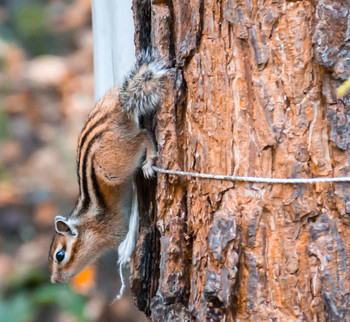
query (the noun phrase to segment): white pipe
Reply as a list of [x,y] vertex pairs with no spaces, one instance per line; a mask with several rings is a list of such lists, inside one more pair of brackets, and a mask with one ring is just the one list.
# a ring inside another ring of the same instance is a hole
[[124,78],[135,62],[134,25],[132,7],[132,0],[92,0],[93,39],[94,43],[94,62],[95,84],[95,102],[102,98],[109,89],[116,85],[121,85]]

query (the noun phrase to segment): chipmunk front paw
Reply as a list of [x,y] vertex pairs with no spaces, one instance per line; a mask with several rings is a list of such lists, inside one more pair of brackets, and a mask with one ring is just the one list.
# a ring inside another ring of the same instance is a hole
[[143,174],[145,178],[149,179],[153,177],[155,172],[152,167],[153,165],[153,159],[151,160],[145,160],[144,164],[143,162],[142,168]]

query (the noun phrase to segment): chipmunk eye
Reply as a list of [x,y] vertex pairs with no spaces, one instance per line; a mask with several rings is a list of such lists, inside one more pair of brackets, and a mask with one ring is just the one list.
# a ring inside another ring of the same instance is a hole
[[58,262],[60,262],[64,259],[65,253],[63,250],[60,250],[60,251],[56,253],[56,258]]

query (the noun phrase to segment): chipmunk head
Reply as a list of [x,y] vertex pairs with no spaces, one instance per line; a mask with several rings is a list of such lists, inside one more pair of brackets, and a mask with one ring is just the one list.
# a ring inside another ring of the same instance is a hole
[[[55,216],[55,228],[56,232],[53,238],[49,254],[49,269],[51,282],[56,283],[65,282],[78,274],[100,254],[101,246],[99,242],[100,238],[96,238],[94,232],[81,223],[78,218],[65,218],[61,216]],[[82,226],[85,226],[84,230]]]

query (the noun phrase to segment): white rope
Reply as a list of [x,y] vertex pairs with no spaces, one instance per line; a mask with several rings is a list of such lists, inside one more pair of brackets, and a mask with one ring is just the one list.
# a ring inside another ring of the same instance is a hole
[[172,175],[183,176],[197,177],[197,178],[218,180],[239,181],[247,182],[264,183],[289,184],[311,184],[323,182],[337,182],[339,183],[350,182],[350,177],[334,177],[326,178],[328,177],[308,178],[273,178],[255,177],[243,176],[225,175],[221,175],[201,173],[181,171],[171,170],[164,169],[153,166],[153,170],[160,173]]

